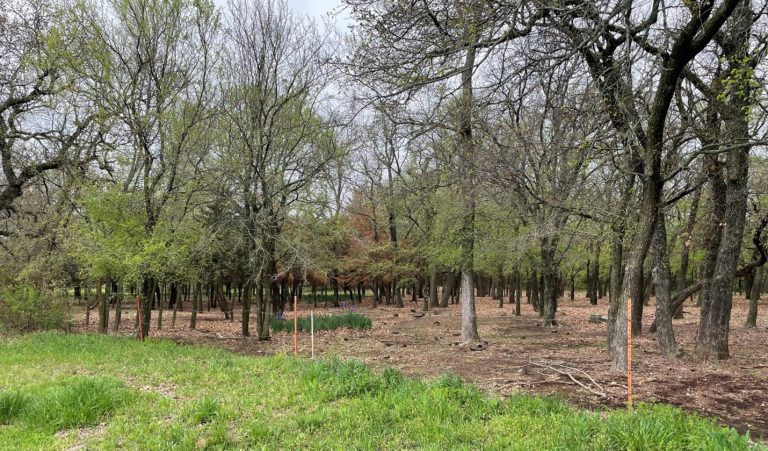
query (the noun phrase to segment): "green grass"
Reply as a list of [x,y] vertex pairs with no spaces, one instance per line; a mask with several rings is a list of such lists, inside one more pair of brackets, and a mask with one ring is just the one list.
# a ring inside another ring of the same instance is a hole
[[430,381],[410,379],[393,370],[374,372],[360,362],[335,360],[311,361],[284,356],[257,358],[240,356],[218,349],[151,340],[144,343],[124,338],[42,333],[0,341],[0,449],[64,449],[82,444],[87,449],[304,449],[474,449],[527,450],[531,449],[586,450],[748,449],[757,447],[733,430],[672,407],[641,405],[632,413],[621,410],[598,412],[579,410],[556,398],[521,395],[506,399],[490,396],[450,375]]
[[[360,329],[370,329],[372,326],[372,320],[367,316],[351,312],[328,315],[317,315],[314,319],[314,327],[315,331],[330,330],[341,328]],[[280,319],[273,318],[270,323],[272,330],[276,332],[282,331],[293,332],[294,328],[294,321],[291,316],[291,312],[286,312],[286,319]],[[298,329],[302,332],[309,332],[311,329],[310,318],[306,316],[300,316],[298,319]]]
[[119,381],[108,378],[73,376],[54,381],[50,385],[24,389],[6,390],[0,393],[0,421],[4,424],[20,424],[39,429],[44,429],[54,432],[64,429],[89,426],[96,423],[133,399],[134,394]]

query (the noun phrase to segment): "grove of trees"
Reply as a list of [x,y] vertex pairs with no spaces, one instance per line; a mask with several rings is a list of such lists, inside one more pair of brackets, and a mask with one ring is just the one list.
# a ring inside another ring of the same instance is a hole
[[[768,130],[766,2],[755,0],[542,0],[524,1],[444,0],[343,0],[350,24],[347,31],[290,9],[285,0],[231,0],[223,6],[207,0],[7,0],[0,2],[0,319],[56,309],[56,298],[75,297],[98,304],[99,330],[118,329],[122,302],[137,303],[136,333],[146,337],[154,320],[160,328],[164,309],[191,308],[191,329],[205,300],[231,320],[237,303],[243,335],[270,339],[269,319],[293,307],[290,299],[338,304],[345,293],[352,301],[403,307],[414,300],[423,311],[461,304],[461,344],[473,350],[486,346],[477,330],[476,297],[490,297],[520,316],[522,304],[530,303],[547,327],[557,327],[559,305],[584,288],[591,303],[607,305],[606,345],[616,372],[627,366],[626,335],[655,333],[661,354],[674,359],[686,352],[702,359],[728,359],[730,327],[756,327],[766,254],[762,236],[768,221],[768,162],[764,151]],[[682,303],[691,299],[701,306],[695,349],[681,349],[676,340],[672,319],[683,314]],[[730,324],[734,292],[746,293],[751,311],[746,324]],[[653,325],[643,316],[648,305],[655,306]],[[631,303],[631,330],[627,330],[627,303]]]

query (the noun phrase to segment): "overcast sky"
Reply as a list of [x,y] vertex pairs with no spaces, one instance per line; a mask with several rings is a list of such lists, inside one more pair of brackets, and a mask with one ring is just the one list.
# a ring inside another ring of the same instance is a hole
[[[311,16],[319,19],[326,16],[330,13],[332,14],[331,18],[341,25],[347,20],[348,15],[342,9],[341,0],[287,0],[288,5],[294,10]],[[214,0],[214,2],[221,7],[225,7],[228,0]],[[340,12],[341,10],[341,14],[336,14]]]
[[317,17],[321,17],[331,12],[337,12],[340,8],[341,4],[340,0],[288,0],[288,4],[295,10],[298,12],[302,12]]

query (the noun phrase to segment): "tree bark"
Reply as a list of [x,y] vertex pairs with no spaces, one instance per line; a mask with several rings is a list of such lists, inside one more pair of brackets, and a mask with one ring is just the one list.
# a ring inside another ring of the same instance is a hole
[[430,272],[429,291],[429,307],[435,308],[439,306],[438,295],[438,273],[436,269],[434,269]]
[[543,285],[541,304],[541,311],[543,319],[543,323],[545,327],[556,326],[555,313],[556,315],[558,293],[559,289],[558,276],[558,266],[555,255],[559,238],[550,236],[541,238],[542,277]]
[[762,290],[764,266],[760,266],[755,269],[755,278],[749,300],[749,308],[747,318],[745,324],[746,328],[755,328],[757,319],[758,309],[758,304]]
[[466,50],[466,55],[461,74],[461,97],[458,112],[459,131],[458,136],[459,168],[460,186],[462,203],[460,267],[461,271],[461,340],[463,344],[471,346],[481,341],[477,329],[477,322],[475,304],[474,269],[474,250],[475,216],[476,201],[475,196],[474,164],[475,146],[473,135],[472,119],[474,106],[473,77],[475,66],[476,50],[472,41]]
[[250,308],[252,292],[252,287],[250,281],[245,283],[243,289],[244,291],[242,299],[242,335],[246,337],[250,336],[249,321],[250,323]]
[[[725,359],[729,357],[729,330],[734,282],[740,253],[745,222],[748,195],[747,186],[750,147],[745,145],[728,151],[726,155],[726,170],[725,183],[726,191],[722,235],[709,291],[709,298],[703,300],[700,313],[699,333],[696,346],[697,353],[704,359]],[[731,20],[731,27],[720,32],[718,42],[723,50],[724,59],[728,62],[725,74],[730,74],[734,70],[740,70],[745,62],[756,64],[749,50],[749,41],[752,25],[756,19],[749,0],[739,2]],[[714,99],[724,122],[724,143],[745,143],[751,140],[747,112],[754,101],[749,84],[751,78],[744,83],[726,90],[728,101],[724,102]]]
[[198,282],[195,285],[195,289],[194,293],[192,297],[192,306],[190,320],[190,329],[195,330],[196,326],[197,316],[198,312],[202,310],[202,283]]
[[656,288],[656,314],[657,338],[662,354],[668,357],[677,357],[680,353],[675,339],[672,321],[670,282],[671,277],[669,261],[666,228],[664,215],[660,212],[653,238],[653,266],[652,273]]
[[600,248],[600,244],[595,244],[594,256],[592,262],[592,270],[590,273],[591,278],[590,283],[591,288],[590,293],[589,300],[591,305],[597,305],[598,298],[599,284],[599,268]]
[[450,296],[453,290],[454,285],[455,281],[455,275],[452,271],[446,274],[446,280],[444,281],[443,290],[441,294],[440,305],[441,308],[447,308]]
[[108,295],[109,285],[104,287],[104,293],[102,293],[102,286],[104,281],[99,280],[96,286],[96,296],[98,300],[99,310],[99,333],[104,334],[108,334],[109,312],[109,297]]

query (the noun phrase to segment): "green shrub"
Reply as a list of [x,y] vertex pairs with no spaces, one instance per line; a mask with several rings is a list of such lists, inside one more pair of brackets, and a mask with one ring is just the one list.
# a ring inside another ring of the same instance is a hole
[[[314,331],[331,330],[341,328],[347,328],[360,330],[365,329],[370,329],[372,326],[372,320],[367,316],[351,312],[335,315],[319,315],[314,318]],[[291,332],[294,330],[294,322],[293,318],[287,318],[283,319],[277,318],[273,318],[270,323],[271,329],[276,332],[282,331]],[[311,321],[309,317],[305,316],[300,316],[298,320],[298,329],[302,332],[309,332],[311,329]]]
[[51,292],[27,286],[15,286],[0,290],[0,329],[15,332],[28,332],[40,330],[64,330],[69,326],[68,300]]

